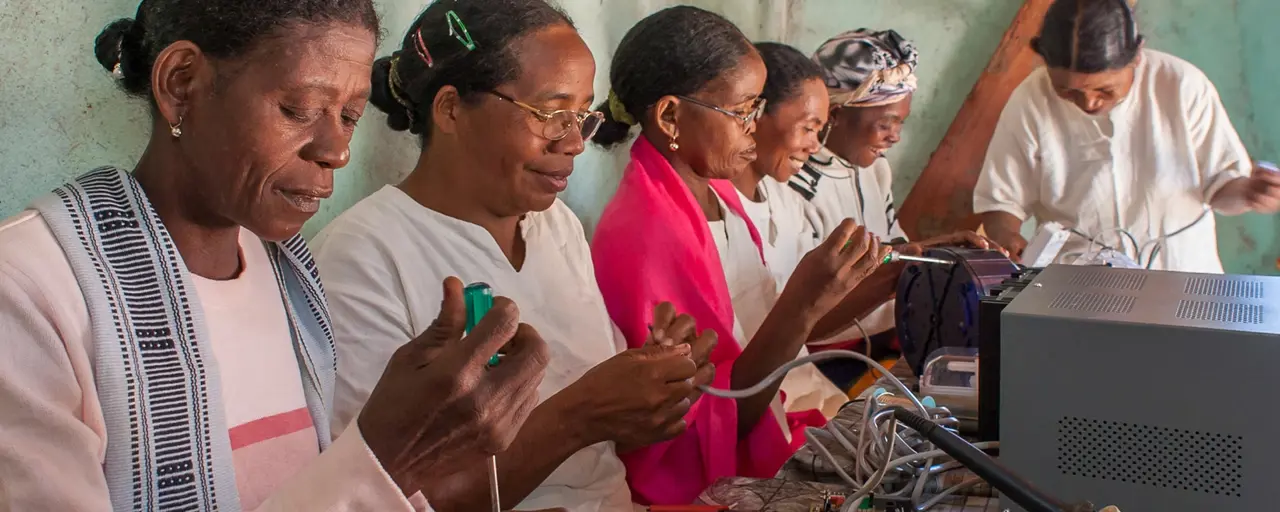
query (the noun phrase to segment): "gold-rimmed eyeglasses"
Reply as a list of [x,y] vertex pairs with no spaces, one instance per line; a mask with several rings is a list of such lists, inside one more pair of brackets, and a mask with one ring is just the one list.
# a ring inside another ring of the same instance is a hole
[[528,112],[541,123],[541,135],[549,140],[556,141],[564,139],[577,126],[584,142],[589,140],[596,134],[604,119],[603,113],[592,111],[558,110],[550,111],[541,109],[517,100],[496,91],[487,91],[492,95],[502,100],[515,105]]
[[748,113],[744,114],[737,113],[709,103],[686,96],[676,96],[680,99],[702,107],[707,108],[742,121],[744,131],[749,131],[752,125],[764,111],[767,101],[763,98],[757,98]]

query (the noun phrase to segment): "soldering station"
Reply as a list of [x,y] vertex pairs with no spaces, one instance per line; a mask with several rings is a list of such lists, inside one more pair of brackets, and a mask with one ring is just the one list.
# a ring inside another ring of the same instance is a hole
[[[901,275],[896,302],[896,325],[904,359],[920,383],[912,390],[870,357],[851,351],[821,351],[784,366],[756,387],[737,391],[704,390],[718,396],[739,397],[759,391],[798,365],[834,358],[859,358],[893,384],[845,406],[863,409],[861,428],[849,429],[834,422],[808,432],[808,448],[826,458],[849,490],[837,500],[828,499],[811,510],[930,511],[965,489],[986,484],[997,492],[1000,512],[1271,511],[1280,499],[1280,486],[1269,484],[1267,467],[1280,458],[1280,443],[1268,432],[1277,415],[1267,406],[1269,372],[1280,359],[1280,323],[1275,304],[1280,294],[1280,278],[1197,274],[1095,265],[1052,265],[1042,268],[1024,268],[995,251],[942,248],[928,250],[921,258],[899,257],[910,264]],[[974,477],[955,483],[942,476],[966,468]],[[830,447],[848,451],[838,457]]]

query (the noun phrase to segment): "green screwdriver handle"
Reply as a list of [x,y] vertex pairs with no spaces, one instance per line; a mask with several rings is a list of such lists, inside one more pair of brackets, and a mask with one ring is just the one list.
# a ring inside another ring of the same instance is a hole
[[[493,306],[493,296],[492,289],[487,283],[479,282],[468,285],[464,289],[464,299],[466,307],[466,325],[465,332],[470,333]],[[487,363],[491,367],[498,365],[501,360],[501,354],[493,354]]]

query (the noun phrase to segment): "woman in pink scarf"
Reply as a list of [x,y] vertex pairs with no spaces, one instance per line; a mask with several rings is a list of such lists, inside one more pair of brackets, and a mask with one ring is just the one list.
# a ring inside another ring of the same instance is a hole
[[[756,258],[760,258],[760,236],[747,218],[729,180],[755,160],[754,120],[764,108],[760,97],[767,72],[761,58],[743,34],[724,18],[700,9],[681,5],[660,11],[639,22],[623,39],[612,62],[610,99],[603,110],[608,118],[594,140],[607,147],[625,140],[633,124],[642,127],[618,191],[604,212],[591,245],[596,274],[609,313],[633,348],[646,342],[653,306],[667,300],[718,334],[719,342],[711,357],[717,371],[715,387],[739,389],[753,385],[796,356],[805,342],[815,335],[834,332],[844,325],[823,317],[876,268],[888,251],[862,228],[847,220],[830,238],[803,258],[776,303],[748,339],[734,309],[720,247],[749,240]],[[634,501],[648,504],[688,504],[717,478],[733,476],[771,477],[791,453],[787,420],[782,417],[777,385],[754,397],[736,400],[702,396],[686,415],[687,431],[678,438],[623,454]],[[803,424],[821,423],[822,417],[814,411]]]

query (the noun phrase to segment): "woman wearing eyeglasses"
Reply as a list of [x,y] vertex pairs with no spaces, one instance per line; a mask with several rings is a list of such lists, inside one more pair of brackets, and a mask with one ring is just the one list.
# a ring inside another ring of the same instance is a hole
[[[595,140],[608,147],[619,143],[638,125],[640,134],[630,149],[631,158],[617,192],[604,211],[591,245],[596,274],[610,314],[632,348],[646,344],[653,305],[667,299],[720,339],[710,358],[716,369],[715,387],[742,389],[762,381],[770,372],[795,359],[810,336],[827,328],[825,317],[859,282],[874,271],[885,254],[878,241],[850,221],[801,260],[785,289],[779,295],[761,253],[761,240],[729,181],[755,160],[754,123],[766,105],[761,96],[766,77],[766,67],[754,47],[734,25],[718,15],[694,7],[680,6],[659,11],[636,24],[623,39],[612,62],[605,122]],[[825,422],[818,411],[786,417],[777,383],[760,394],[736,400],[702,395],[686,416],[688,431],[675,439],[623,455],[634,500],[647,504],[689,504],[717,478],[731,476],[772,477],[792,452],[788,441],[804,442],[798,428]]]
[[[541,401],[497,463],[503,508],[532,509],[562,507],[574,512],[628,510],[633,506],[618,453],[672,437],[684,431],[683,415],[697,398],[694,385],[708,382],[714,370],[706,363],[715,337],[695,337],[693,320],[659,303],[645,346],[625,351],[600,296],[584,231],[574,214],[558,198],[573,170],[573,161],[596,130],[603,116],[588,109],[593,101],[594,58],[567,16],[541,0],[472,0],[433,2],[410,27],[399,51],[374,63],[372,104],[387,113],[389,126],[418,135],[423,146],[417,166],[400,185],[384,187],[337,218],[317,237],[316,248],[335,322],[339,361],[335,426],[356,415],[403,334],[428,328],[444,294],[438,283],[454,274],[467,283],[483,282],[520,305],[520,317],[546,339],[551,359],[539,390]],[[489,494],[487,466],[457,467],[450,478],[428,484],[423,492],[438,510],[488,510]]]

